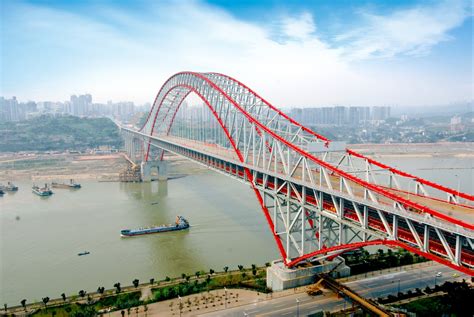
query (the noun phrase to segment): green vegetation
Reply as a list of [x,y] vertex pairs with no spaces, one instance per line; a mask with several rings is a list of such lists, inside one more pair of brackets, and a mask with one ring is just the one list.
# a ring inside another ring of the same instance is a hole
[[[119,282],[115,283],[113,290],[105,291],[104,287],[98,287],[97,293],[88,294],[85,290],[81,290],[74,296],[67,299],[65,293],[61,294],[62,299],[50,301],[48,297],[43,298],[43,304],[35,306],[36,311],[32,316],[69,316],[82,317],[95,316],[106,313],[109,309],[116,311],[129,311],[131,308],[156,302],[193,294],[207,292],[211,290],[227,288],[232,296],[231,288],[243,288],[255,290],[259,292],[270,292],[266,287],[266,272],[265,268],[259,268],[253,264],[251,269],[247,269],[239,265],[240,271],[228,271],[228,267],[226,267],[226,272],[217,273],[212,269],[205,271],[196,272],[195,276],[190,275],[183,273],[181,277],[172,279],[168,277],[162,281],[149,280],[152,287],[152,297],[146,301],[140,301],[141,291],[137,288],[140,286],[138,278],[132,281],[133,286],[123,287]],[[233,297],[235,301],[238,301],[238,294]],[[26,301],[20,304],[26,304]]]
[[436,292],[441,291],[446,293],[445,295],[421,299],[402,305],[401,307],[408,310],[409,312],[416,313],[417,316],[425,317],[440,316],[474,316],[474,306],[469,303],[474,297],[474,288],[470,288],[468,284],[464,281],[462,282],[445,282],[443,285],[435,287],[435,289],[429,292],[435,291]]
[[346,261],[346,264],[351,267],[351,274],[354,275],[378,270],[423,262],[427,261],[426,259],[415,254],[415,255],[403,249],[398,249],[394,252],[392,249],[388,249],[386,253],[383,249],[378,249],[377,253],[371,255],[367,251],[362,249],[353,252],[349,252],[343,255]]
[[64,316],[81,317],[97,316],[98,312],[109,307],[114,307],[118,310],[137,306],[143,303],[139,300],[140,292],[135,292],[106,297],[100,299],[94,302],[90,300],[85,303],[80,303],[66,304],[59,307],[52,307],[39,310],[31,316],[36,316],[40,317],[45,316],[52,316],[52,315],[60,317]]
[[17,122],[0,122],[0,152],[37,151],[53,151],[76,150],[84,150],[90,148],[96,148],[100,146],[108,146],[116,148],[121,147],[122,141],[117,128],[113,122],[106,118],[82,118],[70,116],[57,117],[45,116],[41,116],[30,120]]

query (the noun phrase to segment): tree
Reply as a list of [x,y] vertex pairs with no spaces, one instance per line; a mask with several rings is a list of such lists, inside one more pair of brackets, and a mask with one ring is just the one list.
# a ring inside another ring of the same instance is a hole
[[139,285],[139,280],[138,279],[134,279],[132,282],[133,285],[136,289]]
[[211,275],[214,274],[215,271],[213,269],[209,269],[211,270],[209,271]]
[[105,287],[98,287],[97,292],[101,294],[101,295],[104,294],[105,290]]
[[24,299],[22,300],[20,301],[22,302],[20,302],[22,306],[25,310],[26,312],[26,301],[28,300]]
[[256,269],[256,264],[253,264],[251,265],[252,269]]
[[126,316],[125,315],[125,311],[123,309],[121,312],[122,317]]
[[78,293],[81,298],[84,298],[86,294],[86,291],[82,290],[80,290],[79,293]]
[[171,280],[169,276],[166,276],[165,279],[166,282],[169,282]]
[[49,297],[45,297],[41,299],[44,304],[46,308],[48,301],[49,303],[50,298]]
[[185,279],[186,278],[186,274],[184,273],[181,274],[182,279]]
[[239,272],[240,271],[242,271],[244,267],[243,265],[238,265]]
[[147,304],[144,304],[144,308],[145,316],[147,316],[148,307]]
[[197,271],[195,274],[196,278],[199,278],[200,274],[200,271]]
[[255,277],[257,273],[257,270],[254,268],[252,269],[252,273]]
[[5,313],[7,310],[7,304],[5,302],[4,307]]
[[400,258],[400,263],[401,265],[405,265],[412,264],[413,262],[413,256],[412,254],[408,252],[404,252],[404,253]]
[[207,275],[206,280],[207,284],[208,282],[208,285],[211,280],[211,276],[209,275]]
[[186,277],[186,281],[189,282],[190,278],[190,277],[188,274]]
[[114,286],[116,289],[116,293],[120,293],[121,289],[121,284],[118,282],[114,284]]
[[64,302],[66,301],[66,297],[65,293],[62,293],[61,296]]
[[270,267],[272,265],[268,262],[266,262],[265,265],[266,267]]
[[227,273],[229,268],[230,267],[226,266],[223,268],[225,273]]
[[150,280],[150,284],[153,285],[154,283],[154,278],[151,278]]

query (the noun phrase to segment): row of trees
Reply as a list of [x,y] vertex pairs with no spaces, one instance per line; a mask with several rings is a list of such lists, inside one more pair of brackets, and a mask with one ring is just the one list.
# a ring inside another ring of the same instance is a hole
[[[189,283],[192,276],[184,273],[181,274],[181,281],[179,285],[165,287],[155,293],[154,298],[155,301],[167,299],[175,297],[179,295],[184,296],[188,294],[197,293],[207,289],[212,279],[212,277],[216,273],[214,269],[210,269],[207,271],[196,271],[194,275],[196,279],[192,285]],[[123,297],[117,297],[116,303],[108,303],[120,309],[124,309],[136,306],[140,304],[138,298],[134,297]],[[93,298],[99,293],[99,299],[101,299],[106,290],[104,286],[98,286],[96,294],[88,294],[86,290],[81,290],[76,294],[83,300],[87,298],[87,304],[89,305],[93,302]],[[123,290],[122,285],[119,281],[113,284],[115,294],[120,294]],[[238,265],[237,267],[241,274],[242,279],[246,279],[247,275],[244,265]],[[256,277],[258,267],[253,263],[250,268],[253,276]],[[42,302],[46,308],[51,299],[47,296],[42,298]],[[26,312],[27,309],[27,299],[23,299],[19,302]],[[133,288],[138,288],[140,284],[139,278],[132,281]],[[65,304],[68,300],[68,298],[64,292],[60,296]],[[229,273],[229,266],[225,266],[222,270],[226,273]],[[153,286],[155,282],[155,278],[151,278],[148,283]],[[167,275],[164,280],[166,282],[170,282],[172,279]],[[77,297],[72,295],[69,299],[75,301]],[[5,303],[4,308],[6,313],[8,307]],[[270,263],[265,263],[265,266],[270,266]],[[202,278],[202,282],[198,281]]]
[[351,267],[351,274],[359,274],[382,269],[395,267],[428,261],[426,259],[415,254],[415,255],[401,248],[394,251],[389,248],[386,252],[382,249],[379,249],[375,254],[371,254],[363,249],[344,254],[343,256],[346,260],[346,264]]

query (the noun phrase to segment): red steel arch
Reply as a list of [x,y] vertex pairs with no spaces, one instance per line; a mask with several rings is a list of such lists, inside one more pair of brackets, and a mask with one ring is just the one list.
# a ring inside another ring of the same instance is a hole
[[[403,205],[420,211],[470,230],[474,230],[474,225],[449,216],[428,207],[404,198],[380,186],[370,183],[340,169],[322,160],[284,138],[260,121],[243,106],[236,101],[221,83],[226,80],[240,87],[242,92],[261,102],[266,107],[291,124],[297,127],[318,141],[328,145],[330,140],[316,133],[300,124],[273,106],[249,88],[242,83],[228,76],[216,73],[181,72],[170,77],[160,89],[156,97],[146,122],[140,130],[144,134],[151,136],[156,135],[167,135],[174,121],[176,114],[185,98],[192,92],[199,96],[210,110],[225,134],[239,160],[244,164],[244,157],[225,123],[216,111],[215,100],[224,103],[250,123],[255,125],[257,130],[280,142],[296,153],[314,162],[338,175]],[[254,182],[250,170],[245,167],[245,172],[253,190],[261,206],[266,219],[274,237],[281,255],[287,265],[292,266],[302,261],[319,254],[319,250],[292,260],[287,260],[287,254],[281,240],[275,233],[275,226],[261,195]],[[373,164],[405,177],[415,177],[409,174],[389,167],[383,164],[370,159],[354,151],[347,149],[349,155],[369,160]],[[474,200],[472,195],[464,194],[417,177],[419,182],[443,191],[454,194],[469,200]],[[383,244],[400,246],[413,252],[420,253],[418,250],[414,251],[412,247],[399,241],[381,240]],[[148,143],[145,160],[148,159],[150,143]],[[362,242],[361,246],[375,244],[372,242]],[[432,257],[428,252],[423,256]]]

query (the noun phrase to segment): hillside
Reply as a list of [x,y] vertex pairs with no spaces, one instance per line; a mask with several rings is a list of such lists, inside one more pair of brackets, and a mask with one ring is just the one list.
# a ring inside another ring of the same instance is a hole
[[122,146],[122,140],[119,134],[119,131],[113,122],[106,118],[82,118],[70,116],[58,117],[46,116],[42,116],[28,120],[17,122],[4,122],[0,123],[0,152],[37,151],[83,150],[100,146],[109,146],[117,148]]

